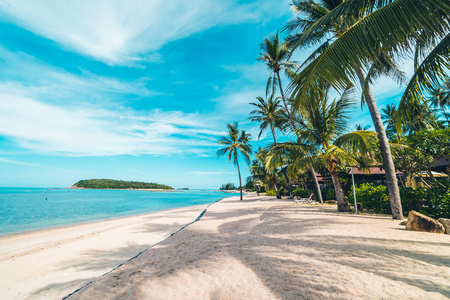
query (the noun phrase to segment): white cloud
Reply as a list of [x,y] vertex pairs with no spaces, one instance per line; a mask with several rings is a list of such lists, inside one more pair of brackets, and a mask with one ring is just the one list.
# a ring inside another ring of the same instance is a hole
[[[172,113],[156,111],[154,115],[149,111],[150,117],[143,117],[132,111],[114,111],[98,108],[94,109],[71,107],[60,107],[43,103],[30,98],[14,95],[2,94],[0,104],[0,134],[14,141],[21,147],[38,153],[77,156],[98,156],[128,154],[134,155],[147,154],[162,155],[209,152],[211,147],[216,147],[216,142],[202,137],[196,133],[196,128],[208,131],[208,127],[199,121],[191,122],[192,115],[176,112]],[[187,123],[195,127],[186,127]],[[180,127],[176,124],[185,124]]]
[[169,41],[176,40],[221,24],[234,24],[244,22],[256,22],[263,18],[269,20],[270,16],[279,15],[286,12],[289,1],[275,5],[270,1],[257,1],[246,4],[238,4],[234,1],[193,0],[189,1],[177,0],[168,1],[160,0],[147,1],[143,0],[73,0],[69,1],[47,0],[28,1],[24,0],[10,0],[8,5],[4,4],[0,5],[0,10],[4,18],[37,34],[57,42],[69,49],[79,52],[110,64],[130,64],[142,60],[153,60],[156,54],[152,53],[143,57],[145,53],[156,51]]

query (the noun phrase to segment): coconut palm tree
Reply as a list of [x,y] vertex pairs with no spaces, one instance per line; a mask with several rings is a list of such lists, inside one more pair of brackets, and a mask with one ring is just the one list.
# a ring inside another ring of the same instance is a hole
[[221,138],[217,143],[221,145],[225,145],[225,147],[217,150],[217,156],[219,157],[227,155],[227,162],[233,161],[234,166],[237,166],[239,178],[240,192],[240,201],[243,197],[242,192],[242,183],[238,157],[240,153],[244,158],[248,165],[250,162],[250,156],[252,153],[252,148],[249,142],[252,136],[243,130],[240,133],[238,127],[238,121],[233,124],[227,124],[228,135]]
[[294,73],[292,72],[298,68],[297,63],[289,61],[290,51],[287,46],[288,45],[282,43],[279,38],[279,33],[269,38],[265,38],[263,43],[260,44],[261,51],[260,55],[257,59],[258,61],[262,61],[266,63],[267,67],[271,72],[267,83],[266,90],[266,95],[274,94],[276,89],[278,85],[286,111],[290,116],[290,110],[288,106],[281,82],[280,71],[284,70],[288,75]]
[[282,123],[282,111],[279,98],[275,98],[274,94],[271,94],[266,101],[261,97],[255,97],[259,101],[250,103],[252,105],[256,107],[256,109],[250,112],[250,116],[249,119],[253,122],[260,122],[260,132],[257,139],[259,139],[264,130],[266,130],[269,126],[275,143],[277,143],[277,139],[275,129],[280,127]]
[[[268,97],[267,102],[261,97],[256,97],[259,103],[249,103],[252,105],[257,107],[257,109],[252,111],[249,118],[252,122],[256,121],[261,123],[260,126],[260,132],[257,139],[259,139],[263,131],[269,127],[270,127],[274,141],[274,143],[277,143],[277,139],[275,131],[275,128],[281,128],[285,121],[283,110],[280,105],[280,100],[277,98],[274,99],[274,93]],[[285,165],[281,159],[279,167],[281,167],[281,171],[285,178],[290,194],[290,198],[294,197],[293,196],[293,190],[286,170],[283,166]]]
[[[278,33],[270,38],[265,38],[264,42],[259,45],[262,51],[257,59],[260,61],[264,61],[271,72],[268,81],[266,89],[266,95],[270,92],[274,93],[277,85],[279,86],[280,91],[288,121],[292,132],[296,133],[295,127],[292,118],[291,110],[289,107],[281,82],[280,71],[283,69],[288,77],[292,77],[295,71],[298,67],[297,62],[289,62],[290,54],[290,50],[287,44],[280,42],[279,35]],[[313,178],[319,200],[322,202],[322,197],[320,187],[313,167],[311,166],[309,170]]]
[[[302,70],[295,78],[291,86],[296,106],[308,95],[308,89],[315,88],[320,80],[326,80],[336,89],[342,91],[355,81],[359,83],[363,89],[363,98],[369,109],[378,136],[386,174],[393,218],[403,218],[399,192],[390,147],[378,108],[370,88],[370,71],[374,66],[380,69],[374,73],[384,73],[398,79],[398,72],[391,72],[397,68],[392,59],[394,54],[410,50],[414,40],[420,32],[424,40],[434,39],[432,45],[438,44],[436,53],[431,52],[416,71],[419,75],[412,79],[407,87],[408,94],[418,95],[420,91],[416,88],[425,83],[430,74],[442,78],[445,69],[449,66],[449,58],[442,54],[448,53],[448,42],[445,42],[448,26],[450,5],[434,0],[367,0],[363,1],[353,0],[325,0],[318,2],[312,0],[294,1],[294,9],[303,14],[304,18],[298,18],[287,24],[287,29],[300,31],[288,40],[294,47],[318,45],[316,50],[311,54],[302,66]],[[424,43],[418,53],[422,55],[429,43]],[[431,68],[426,70],[424,63]],[[442,38],[441,42],[433,43]],[[432,82],[437,78],[431,78]],[[364,69],[369,71],[365,74]]]
[[450,125],[450,116],[449,112],[447,112],[446,108],[450,107],[450,79],[448,79],[444,84],[434,87],[430,92],[430,96],[432,96],[428,99],[428,103],[433,107],[438,110],[440,110],[442,114],[446,120],[447,126],[448,128]]
[[391,103],[381,110],[381,117],[383,121],[383,123],[386,127],[386,133],[388,137],[391,140],[396,138],[398,142],[400,138],[399,132],[398,134],[397,130],[397,108],[395,104]]
[[277,175],[276,168],[267,166],[267,161],[268,151],[263,148],[259,148],[256,154],[256,159],[254,159],[250,168],[250,171],[254,180],[261,182],[267,187],[272,186],[275,191],[277,199],[282,199],[276,182],[277,180]]
[[[351,165],[352,166],[361,166],[361,162],[365,156],[373,157],[377,146],[377,142],[375,133],[370,131],[356,131],[345,134],[347,126],[348,116],[348,110],[352,103],[351,90],[346,90],[338,100],[330,101],[328,95],[329,87],[324,83],[322,87],[321,97],[317,98],[312,97],[302,103],[302,107],[299,110],[300,114],[300,118],[296,119],[296,126],[301,135],[305,140],[300,143],[281,143],[273,146],[269,157],[269,161],[280,152],[286,152],[297,158],[291,167],[296,168],[319,161],[323,163],[331,175],[336,194],[336,198],[338,205],[338,211],[350,211],[349,204],[345,198],[338,174],[338,170],[339,166]],[[313,93],[312,96],[317,96],[317,93]]]

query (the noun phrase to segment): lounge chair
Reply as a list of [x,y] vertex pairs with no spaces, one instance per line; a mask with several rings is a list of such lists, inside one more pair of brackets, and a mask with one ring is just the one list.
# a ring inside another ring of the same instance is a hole
[[314,204],[315,202],[315,200],[313,198],[314,194],[312,193],[311,193],[308,198],[302,198],[294,200],[297,204],[301,204],[306,203]]

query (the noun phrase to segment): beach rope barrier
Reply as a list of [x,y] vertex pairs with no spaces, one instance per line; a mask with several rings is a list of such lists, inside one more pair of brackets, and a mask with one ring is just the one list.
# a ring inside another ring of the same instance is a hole
[[201,219],[206,212],[210,206],[226,198],[222,198],[218,200],[207,205],[207,206],[200,214],[195,220],[185,225],[176,231],[172,233],[166,238],[154,244],[143,250],[131,258],[120,264],[107,272],[85,284],[71,293],[66,296],[62,298],[62,300],[66,300],[67,299],[78,292],[95,282],[112,272],[118,269],[124,265],[125,264],[135,259],[141,255],[154,247],[170,238],[182,230],[191,225],[201,220]]

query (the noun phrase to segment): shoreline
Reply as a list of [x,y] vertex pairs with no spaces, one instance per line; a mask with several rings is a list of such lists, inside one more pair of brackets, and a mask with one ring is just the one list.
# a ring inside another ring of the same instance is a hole
[[[6,239],[10,237],[19,236],[33,233],[38,232],[42,232],[61,229],[76,226],[95,223],[103,222],[107,221],[139,216],[149,214],[174,210],[182,208],[187,208],[191,207],[207,205],[230,196],[229,196],[224,193],[223,197],[220,198],[209,203],[194,205],[183,206],[161,210],[142,212],[135,213],[123,215],[109,216],[105,216],[107,217],[83,221],[77,221],[70,223],[52,226],[40,228],[32,229],[9,233],[4,234],[0,233],[0,240]],[[88,190],[118,190],[123,191],[122,189],[85,189]],[[126,190],[130,190],[137,191],[143,189],[123,189]],[[171,191],[174,192],[187,192],[185,191]],[[85,188],[79,188],[81,190]]]
[[450,296],[448,285],[450,270],[447,263],[450,258],[450,236],[410,231],[389,216],[379,215],[358,215],[336,212],[336,205],[304,204],[300,205],[286,199],[278,200],[274,197],[246,195],[243,202],[236,196],[222,198],[212,203],[117,219],[86,224],[14,237],[0,241],[0,293],[7,299],[117,299],[262,299],[362,299],[366,298],[413,299],[444,299]]
[[[188,208],[195,208],[204,206],[210,204],[201,204],[199,205],[187,206],[151,212],[145,212],[136,214],[112,217],[111,218],[99,219],[88,221],[72,223],[38,229],[32,229],[28,230],[4,235],[0,235],[0,241],[10,238],[18,236],[24,236],[30,234],[53,231],[63,229],[82,226],[87,225],[92,225],[110,221],[113,221],[125,219],[137,217],[150,215],[160,213],[169,212],[181,209]],[[216,201],[224,199],[222,198]],[[217,201],[209,203],[211,204]]]
[[223,199],[222,198],[210,203],[161,211],[117,218],[110,220],[105,220],[23,233],[6,237],[0,239],[0,274],[3,274],[0,281],[0,292],[4,297],[14,299],[43,298],[62,298],[94,279],[98,278],[142,252],[166,239],[182,228],[198,219],[205,208]]

